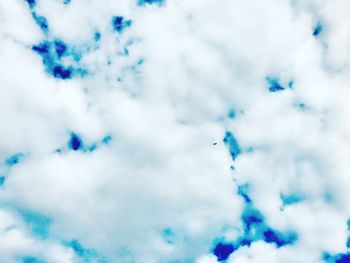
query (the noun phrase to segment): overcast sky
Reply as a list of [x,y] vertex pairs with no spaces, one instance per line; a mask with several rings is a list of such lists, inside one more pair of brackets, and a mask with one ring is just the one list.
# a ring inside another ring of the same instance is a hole
[[350,40],[350,1],[345,0],[93,0],[0,0],[0,263],[73,263],[77,262],[116,263],[217,263],[339,263],[350,262],[350,219]]

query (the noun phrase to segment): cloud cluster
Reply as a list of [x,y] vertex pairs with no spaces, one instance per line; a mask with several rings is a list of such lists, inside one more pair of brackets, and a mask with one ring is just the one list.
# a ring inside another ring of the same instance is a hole
[[0,262],[250,262],[346,262],[349,243],[348,238],[350,149],[348,120],[350,115],[349,98],[350,32],[349,3],[344,0],[327,1],[273,0],[262,1],[228,0],[182,0],[153,1],[16,0],[0,2],[0,90]]

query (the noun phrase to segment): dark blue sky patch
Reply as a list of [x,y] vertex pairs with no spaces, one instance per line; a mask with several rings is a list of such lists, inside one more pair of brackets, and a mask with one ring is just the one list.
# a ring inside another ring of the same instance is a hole
[[74,240],[73,240],[69,242],[68,241],[67,246],[71,247],[76,254],[80,257],[83,257],[84,256],[86,252],[85,250],[79,242],[80,241]]
[[264,240],[266,242],[275,244],[277,248],[288,245],[293,244],[297,239],[297,235],[294,233],[283,234],[271,229],[268,229],[263,232]]
[[18,153],[16,154],[15,154],[6,159],[5,163],[6,163],[7,166],[11,167],[21,162],[24,158],[24,154],[22,153]]
[[32,16],[35,21],[39,26],[43,32],[44,34],[48,33],[49,29],[48,23],[47,19],[43,16],[38,15],[34,12],[33,11]]
[[97,149],[97,145],[95,144],[93,144],[89,146],[87,150],[91,152],[95,151]]
[[334,262],[339,263],[349,263],[350,261],[350,254],[341,254],[336,257],[336,261]]
[[5,181],[5,176],[0,176],[0,187],[4,185]]
[[250,237],[246,237],[248,238],[244,238],[238,241],[238,245],[241,246],[248,246],[248,247],[252,244],[253,240],[251,239],[250,238]]
[[114,30],[119,33],[122,33],[125,29],[126,28],[131,26],[132,22],[131,20],[127,20],[123,18],[125,17],[119,16],[114,16],[112,19],[112,25]]
[[19,214],[21,215],[31,231],[36,237],[43,239],[47,238],[49,235],[50,227],[52,223],[52,220],[48,217],[39,213],[38,213],[24,209],[18,209]]
[[236,249],[233,244],[229,244],[221,243],[221,242],[217,244],[213,250],[213,254],[216,256],[218,261],[224,261],[228,259],[229,257]]
[[163,239],[169,244],[174,244],[175,242],[175,232],[170,228],[165,228],[162,232]]
[[296,194],[284,195],[286,194],[281,194],[280,197],[284,207],[285,206],[286,206],[295,204],[300,202],[305,199],[304,198],[304,197],[300,195]]
[[59,154],[63,152],[63,149],[59,148],[57,148],[54,152],[54,153],[58,153]]
[[36,3],[36,1],[34,0],[25,0],[28,4],[31,9],[35,7]]
[[294,106],[297,106],[295,107],[302,111],[305,111],[307,108],[305,104],[306,103],[299,102],[301,103],[298,103]]
[[50,48],[50,43],[46,41],[43,42],[33,46],[32,49],[34,51],[40,55],[43,56],[48,56]]
[[226,132],[224,137],[223,142],[228,146],[230,154],[234,161],[241,152],[240,146],[239,146],[237,141],[231,132]]
[[72,240],[68,242],[63,242],[64,245],[68,247],[72,248],[72,249],[76,255],[82,258],[88,262],[90,262],[89,259],[97,257],[97,253],[94,250],[85,248],[83,246],[78,240]]
[[95,32],[94,37],[94,39],[96,42],[100,40],[102,36],[100,32]]
[[295,88],[294,87],[294,81],[292,80],[291,79],[288,83],[288,87],[291,89]]
[[144,63],[144,59],[142,58],[140,59],[136,62],[137,67],[138,66],[145,64]]
[[71,2],[71,0],[65,0],[62,2],[66,5],[70,4]]
[[31,49],[42,57],[43,63],[47,72],[51,74],[52,74],[52,71],[57,62],[55,56],[53,55],[51,42],[45,41],[43,42],[33,46]]
[[313,35],[315,37],[317,37],[322,33],[323,29],[322,25],[319,21],[315,26],[313,30],[312,36]]
[[61,57],[65,55],[67,51],[67,45],[62,41],[58,39],[57,38],[54,42],[55,48],[56,53],[58,57]]
[[74,132],[71,132],[69,138],[67,142],[67,148],[64,147],[55,149],[55,153],[59,154],[68,150],[78,151],[87,152],[85,153],[92,152],[93,152],[97,150],[101,147],[110,143],[111,143],[112,139],[113,139],[111,135],[107,135],[101,139],[91,143],[85,142],[81,136]]
[[228,117],[232,119],[234,119],[236,115],[236,112],[234,110],[230,110],[228,114]]
[[332,259],[332,263],[334,263],[334,261],[332,257],[329,253],[325,252],[322,253],[322,257],[321,257],[323,262],[331,263],[330,262]]
[[47,41],[43,41],[43,42],[33,46],[32,50],[37,53],[42,57],[45,68],[48,73],[54,77],[60,79],[68,79],[72,78],[73,74],[73,68],[64,66],[60,63],[61,57],[67,55],[68,46],[62,41],[57,39],[52,42]]
[[75,133],[71,133],[70,138],[68,144],[68,146],[71,150],[76,151],[77,151],[83,147],[83,143],[81,138],[76,134]]
[[112,136],[111,135],[107,135],[102,139],[102,143],[107,144],[109,144],[111,142],[112,138]]
[[43,42],[33,46],[32,50],[41,56],[43,60],[43,63],[47,72],[57,78],[61,78],[70,76],[68,72],[64,72],[63,66],[59,65],[58,64],[58,59],[56,55],[54,54],[52,44],[53,43],[46,41]]
[[350,219],[348,219],[347,222],[348,237],[347,240],[346,245],[349,250],[350,248]]
[[53,41],[44,41],[31,47],[33,51],[41,56],[45,70],[49,75],[57,79],[65,80],[70,79],[76,76],[84,77],[87,75],[87,71],[85,69],[64,64],[62,60],[63,57],[68,56],[72,58],[78,62],[81,58],[81,54],[79,52],[75,52],[74,49],[69,48],[69,46],[61,40],[57,39]]
[[243,212],[242,217],[242,221],[244,225],[244,231],[245,235],[244,238],[252,241],[263,240],[268,243],[272,243],[276,245],[276,247],[281,247],[286,245],[290,245],[295,243],[297,239],[297,234],[293,232],[282,233],[273,229],[267,225],[263,216],[260,211],[252,207],[252,204],[248,204]]
[[249,197],[247,190],[248,185],[238,186],[238,192],[244,199],[248,199],[250,201],[246,201],[244,209],[241,216],[241,220],[243,224],[243,231],[242,235],[237,238],[235,242],[223,242],[217,243],[216,248],[211,252],[216,256],[219,261],[225,261],[230,255],[241,247],[247,246],[249,247],[253,243],[261,240],[267,243],[274,244],[277,248],[288,245],[292,245],[296,242],[298,237],[297,234],[291,231],[287,232],[281,232],[274,229],[268,226],[262,213],[254,207],[253,203]]
[[64,80],[72,78],[73,73],[73,69],[70,67],[65,67],[61,65],[56,65],[53,69],[53,75],[55,78]]
[[156,4],[161,6],[162,5],[165,3],[165,0],[138,0],[138,2],[137,2],[139,6],[142,6],[148,4]]
[[324,252],[322,256],[322,258],[323,262],[330,263],[349,263],[350,261],[350,253],[349,253],[331,254],[327,252]]
[[[244,234],[239,243],[239,246],[247,245],[249,246],[251,242],[262,240],[268,243],[274,243],[278,247],[286,245],[292,244],[297,240],[297,235],[293,232],[283,233],[275,230],[268,226],[262,213],[254,207],[253,203],[250,198],[248,194],[248,185],[238,186],[238,191],[243,198],[251,201],[247,202],[246,200],[246,206],[243,211],[241,218],[243,224]],[[242,243],[243,240],[247,240],[246,244]]]
[[279,82],[279,79],[274,77],[267,77],[266,80],[268,84],[268,90],[271,92],[276,92],[283,91],[284,89]]
[[253,228],[257,228],[261,226],[260,225],[264,224],[264,218],[260,212],[256,209],[249,205],[244,209],[242,216],[241,217],[241,218],[244,225],[244,229],[245,233],[250,233]]
[[244,201],[248,203],[251,203],[251,200],[249,196],[248,197],[248,193],[249,185],[247,184],[242,184],[244,185],[239,185],[237,190],[237,194],[241,196],[242,198],[243,196]]

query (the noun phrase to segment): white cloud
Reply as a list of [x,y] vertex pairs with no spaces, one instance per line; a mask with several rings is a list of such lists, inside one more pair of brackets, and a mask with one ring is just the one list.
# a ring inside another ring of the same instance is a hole
[[[0,190],[0,205],[7,208],[0,213],[4,219],[0,240],[0,257],[7,262],[14,262],[18,256],[34,256],[50,262],[75,262],[91,256],[91,261],[104,259],[108,262],[167,262],[172,260],[206,262],[217,262],[212,251],[218,241],[234,244],[243,234],[241,215],[245,205],[243,198],[237,194],[237,185],[248,184],[248,194],[254,205],[263,215],[268,226],[282,233],[293,231],[298,235],[297,243],[279,248],[260,239],[248,246],[243,245],[230,255],[231,262],[318,262],[325,251],[333,255],[346,252],[348,205],[349,108],[348,103],[349,26],[346,1],[246,1],[168,0],[162,6],[156,3],[138,6],[136,1],[92,1],[72,0],[69,5],[57,0],[47,1],[39,0],[30,8],[26,1],[0,2],[0,70],[3,74],[0,81],[0,173],[5,178]],[[20,217],[21,209],[35,212],[52,220],[47,239],[40,239]],[[232,132],[243,152],[233,162],[223,140],[226,131]],[[112,16],[122,16],[132,24],[119,32],[113,31]],[[41,32],[30,12],[47,17],[49,33]],[[80,137],[83,146],[73,152],[68,143],[72,131]],[[67,46],[67,52],[62,57],[56,53],[54,39],[61,39]],[[7,165],[6,159],[21,152],[24,157],[17,165]],[[82,247],[76,254],[88,254],[79,258],[67,244],[75,239]],[[284,206],[280,196],[302,196],[300,200]],[[267,79],[274,79],[283,90],[269,92]],[[50,49],[33,52],[32,46],[48,40]],[[318,22],[322,29],[316,37],[312,35]],[[5,230],[12,224],[20,226],[10,231]],[[64,70],[70,70],[67,79],[63,80]],[[227,117],[233,109],[236,114],[234,119]],[[61,73],[55,73],[55,66],[61,66]],[[111,142],[102,142],[106,136],[111,136]]]

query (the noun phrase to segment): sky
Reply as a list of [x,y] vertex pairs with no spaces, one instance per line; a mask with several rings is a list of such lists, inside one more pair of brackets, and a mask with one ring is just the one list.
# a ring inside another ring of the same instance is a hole
[[323,263],[350,263],[350,102],[350,2],[346,0],[216,0],[0,0],[0,262],[9,263],[140,263]]

